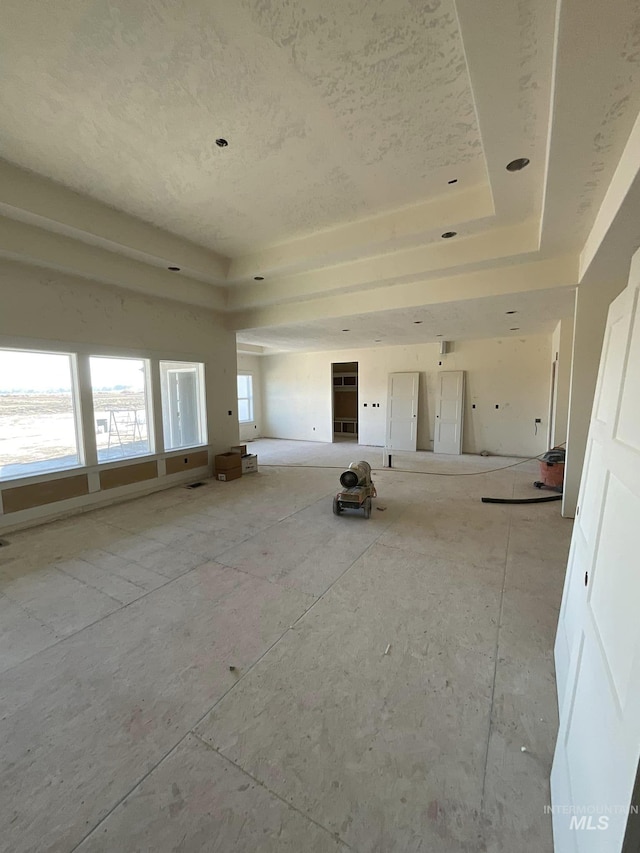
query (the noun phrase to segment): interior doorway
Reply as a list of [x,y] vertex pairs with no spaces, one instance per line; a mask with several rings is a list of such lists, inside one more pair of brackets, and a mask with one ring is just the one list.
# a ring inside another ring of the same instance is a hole
[[333,434],[333,441],[358,441],[358,363],[354,362],[332,363]]

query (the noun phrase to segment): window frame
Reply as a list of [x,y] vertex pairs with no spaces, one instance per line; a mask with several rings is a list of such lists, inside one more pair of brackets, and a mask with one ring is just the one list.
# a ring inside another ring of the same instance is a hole
[[[94,429],[94,439],[96,447],[96,465],[101,466],[111,463],[142,459],[158,455],[156,449],[155,412],[154,399],[152,383],[152,368],[151,359],[142,356],[120,355],[111,354],[107,355],[90,352],[87,357],[89,374],[91,382],[91,412]],[[100,452],[97,446],[97,440],[94,390],[91,375],[91,358],[100,359],[107,359],[125,361],[142,361],[144,371],[144,403],[148,450],[133,455],[116,457],[104,459],[100,459]]]
[[[177,359],[159,358],[157,364],[159,373],[160,387],[159,413],[162,426],[163,448],[165,452],[172,453],[191,448],[201,448],[208,445],[208,427],[206,407],[206,397],[205,366],[204,362]],[[179,445],[168,447],[167,442],[169,435],[165,418],[164,399],[165,384],[162,367],[163,364],[179,364],[196,368],[197,383],[197,420],[201,439],[200,443]]]
[[[78,353],[66,347],[55,348],[51,347],[23,346],[10,345],[0,340],[0,352],[21,353],[43,356],[51,355],[56,356],[67,356],[69,363],[70,396],[71,400],[77,462],[73,464],[50,468],[21,475],[0,476],[0,483],[4,489],[12,482],[63,475],[67,472],[77,472],[86,467],[86,451],[85,446],[82,414],[83,410],[79,390]],[[8,463],[12,464],[24,464],[22,463]]]
[[[252,371],[237,371],[237,378],[241,376],[247,377],[251,380],[250,385],[250,397],[243,397],[237,396],[238,406],[238,421],[239,425],[255,424],[255,407],[254,402],[255,398],[254,383],[254,375]],[[248,400],[250,411],[250,418],[246,420],[242,420],[240,417],[240,408],[239,404],[241,400]]]
[[[74,402],[76,421],[76,434],[80,443],[78,453],[82,463],[72,467],[12,477],[0,480],[0,490],[24,485],[42,483],[82,473],[96,478],[100,471],[152,460],[158,461],[159,475],[163,476],[165,459],[184,453],[187,448],[165,450],[162,415],[159,361],[172,361],[202,364],[202,410],[204,443],[193,447],[209,447],[209,435],[206,375],[206,362],[198,360],[204,356],[200,353],[189,353],[172,350],[143,349],[126,346],[118,346],[7,335],[0,335],[0,350],[70,355],[73,364],[72,383],[75,390]],[[91,356],[102,357],[143,359],[149,364],[146,373],[146,390],[149,409],[148,431],[154,450],[140,456],[98,461],[95,437],[95,422],[89,360]],[[91,493],[98,486],[90,486]],[[97,479],[89,482],[97,485]],[[0,498],[0,519],[2,514]]]

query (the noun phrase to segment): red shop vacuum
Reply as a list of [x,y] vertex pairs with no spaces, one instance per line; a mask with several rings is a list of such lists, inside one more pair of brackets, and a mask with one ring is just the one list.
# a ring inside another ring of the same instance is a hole
[[563,491],[565,460],[565,448],[553,448],[545,453],[540,462],[540,480],[535,481],[533,485],[539,489],[545,488],[560,493],[564,492]]
[[533,498],[500,498],[482,497],[482,503],[515,504],[535,504],[562,500],[565,460],[565,449],[558,447],[546,452],[540,461],[540,479],[532,484],[539,489],[547,489],[557,493],[549,496]]

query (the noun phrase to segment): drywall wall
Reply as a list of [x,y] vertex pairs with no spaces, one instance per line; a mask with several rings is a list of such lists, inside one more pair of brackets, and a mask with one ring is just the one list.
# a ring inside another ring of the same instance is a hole
[[[332,438],[331,408],[332,362],[357,361],[359,366],[359,443],[383,447],[386,421],[387,376],[390,372],[417,371],[420,375],[420,397],[418,419],[418,449],[432,449],[436,378],[438,370],[466,370],[466,387],[464,452],[479,452],[485,449],[497,454],[534,455],[546,450],[550,384],[549,356],[551,335],[538,335],[518,338],[455,342],[449,355],[439,356],[439,344],[432,344],[265,356],[262,361],[264,435],[272,437],[330,442]],[[535,417],[543,419],[536,432]]]
[[288,355],[263,356],[262,365],[263,411],[263,435],[270,437],[332,442],[332,381],[331,362],[346,360],[342,358],[332,358],[330,353],[297,353]]
[[250,373],[253,377],[254,409],[254,419],[252,423],[244,424],[239,424],[239,440],[245,442],[262,436],[262,361],[261,357],[238,352],[237,357],[237,373],[243,372]]
[[64,348],[98,354],[128,355],[204,362],[207,406],[208,444],[212,453],[226,449],[238,439],[235,334],[225,329],[218,315],[211,310],[196,308],[171,301],[152,298],[114,287],[52,271],[4,260],[0,264],[0,292],[3,296],[0,314],[0,347],[29,349]]
[[215,450],[225,448],[236,439],[237,417],[235,334],[225,329],[215,312],[141,295],[125,290],[54,272],[3,260],[0,264],[0,291],[2,295],[2,310],[0,314],[0,336],[59,341],[63,343],[80,343],[132,350],[150,350],[172,356],[190,357],[205,364],[209,442]]

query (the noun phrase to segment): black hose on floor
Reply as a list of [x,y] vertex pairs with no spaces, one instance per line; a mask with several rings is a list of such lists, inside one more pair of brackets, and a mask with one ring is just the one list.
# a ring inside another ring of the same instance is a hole
[[555,494],[557,495],[533,498],[519,498],[515,499],[482,497],[482,503],[505,504],[534,504],[562,500],[562,494]]

